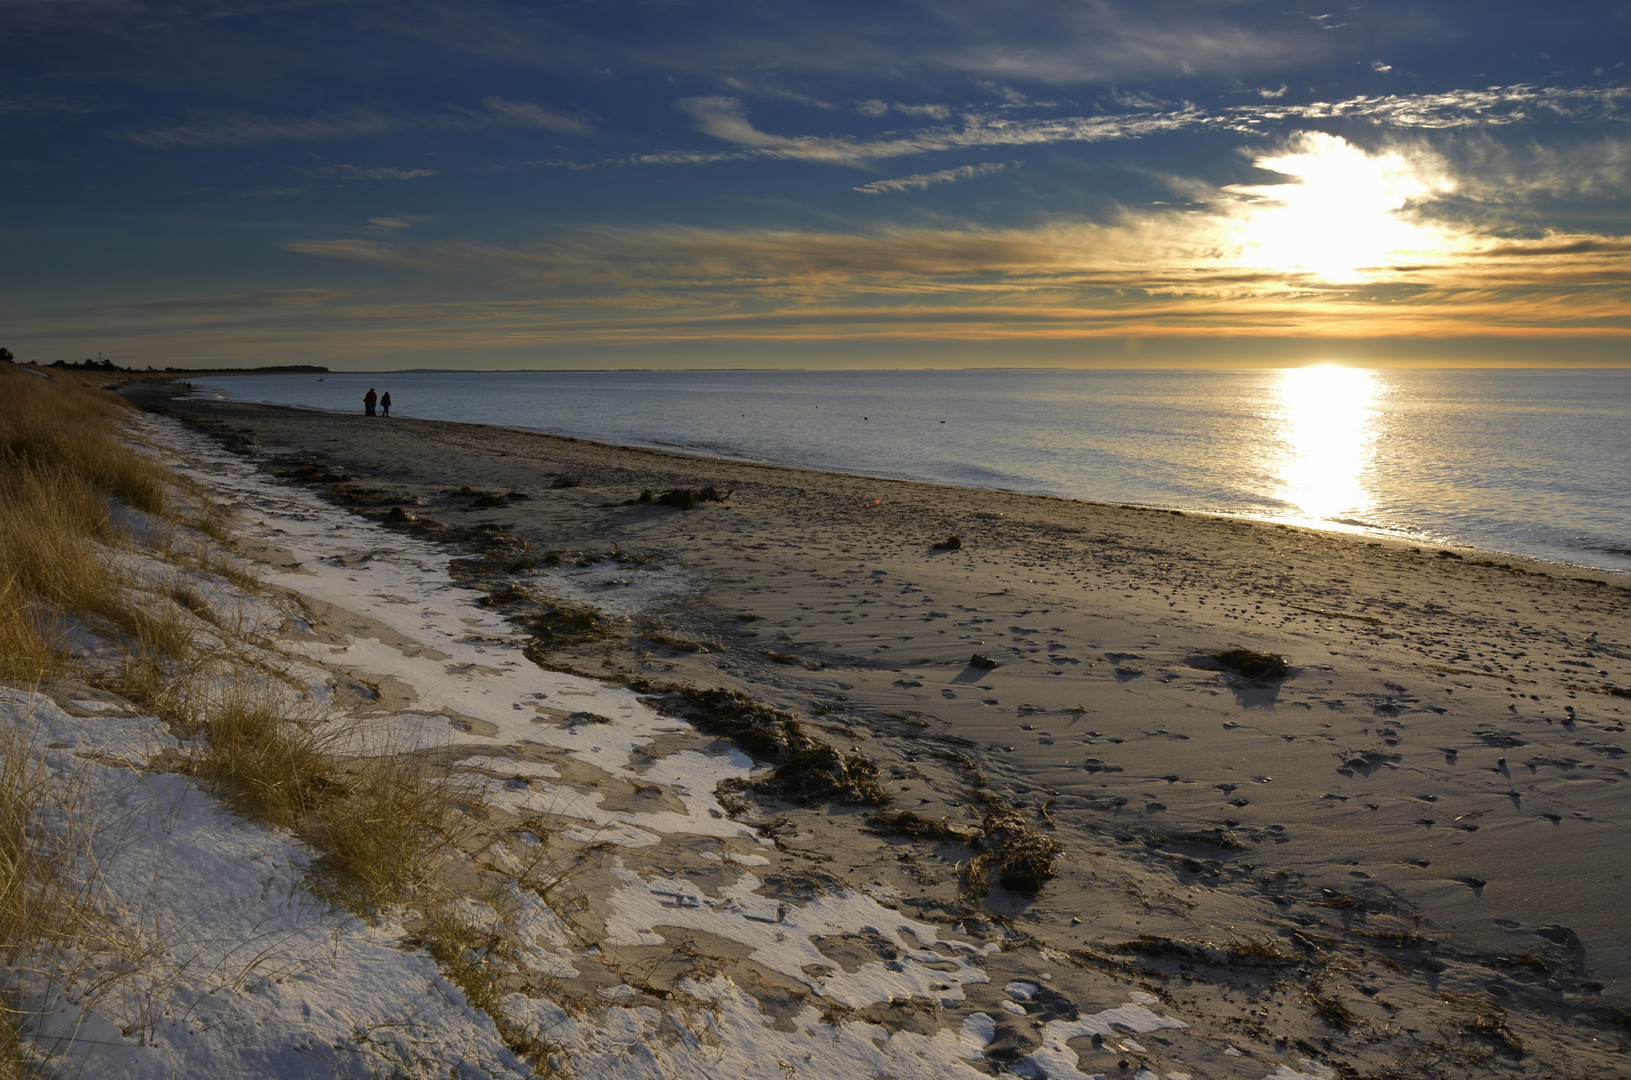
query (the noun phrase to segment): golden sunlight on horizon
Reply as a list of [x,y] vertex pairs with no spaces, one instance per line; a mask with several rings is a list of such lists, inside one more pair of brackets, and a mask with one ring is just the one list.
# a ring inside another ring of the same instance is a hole
[[1365,474],[1372,459],[1379,384],[1375,374],[1366,370],[1327,365],[1286,369],[1280,374],[1278,422],[1281,447],[1278,476],[1281,486],[1279,497],[1310,522],[1326,522],[1363,515],[1371,506]]
[[1332,283],[1351,283],[1366,279],[1366,272],[1400,260],[1417,261],[1446,255],[1449,237],[1444,231],[1413,222],[1399,215],[1412,201],[1453,188],[1449,180],[1393,151],[1372,157],[1340,137],[1317,132],[1299,132],[1284,153],[1254,159],[1256,167],[1288,176],[1288,182],[1264,185],[1234,185],[1224,190],[1251,200],[1240,222],[1240,264],[1293,274],[1310,274]]

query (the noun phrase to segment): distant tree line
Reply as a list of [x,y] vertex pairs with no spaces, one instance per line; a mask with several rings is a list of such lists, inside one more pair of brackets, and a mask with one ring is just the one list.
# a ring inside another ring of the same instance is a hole
[[[193,374],[227,372],[252,373],[329,373],[329,369],[323,366],[309,365],[272,365],[247,368],[194,368],[166,367],[161,370],[168,374]],[[133,368],[123,368],[113,363],[111,359],[87,359],[76,363],[58,360],[49,365],[53,368],[90,371],[140,373],[143,369]],[[15,356],[8,348],[0,347],[0,362],[17,363]],[[144,371],[154,374],[159,370],[149,365]]]

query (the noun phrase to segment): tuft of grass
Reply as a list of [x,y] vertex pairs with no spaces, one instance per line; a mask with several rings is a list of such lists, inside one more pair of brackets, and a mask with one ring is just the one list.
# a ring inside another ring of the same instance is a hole
[[1285,677],[1289,671],[1287,659],[1281,655],[1244,649],[1235,649],[1212,656],[1220,664],[1252,679],[1280,679]]
[[194,760],[193,772],[214,782],[235,810],[283,828],[298,830],[334,787],[333,767],[322,752],[318,739],[307,729],[286,720],[270,702],[252,690],[238,690],[202,718],[208,748]]
[[116,420],[128,407],[122,400],[97,388],[94,384],[62,373],[47,380],[13,369],[0,369],[0,396],[7,402],[0,414],[0,458],[13,468],[0,467],[0,476],[12,471],[32,475],[62,474],[73,477],[93,489],[151,515],[163,517],[170,511],[173,481],[167,470],[146,456],[135,453],[117,437]]
[[324,864],[331,892],[354,911],[364,911],[407,897],[422,884],[430,854],[450,812],[452,798],[445,784],[437,782],[423,760],[410,755],[389,754],[364,760],[333,782],[332,797],[320,799],[300,830],[325,855]]
[[0,1078],[34,1075],[22,1039],[23,1016],[11,994],[16,976],[59,947],[71,948],[97,935],[96,918],[80,870],[85,828],[90,815],[63,786],[62,778],[46,767],[38,739],[28,730],[16,727],[0,731],[0,970],[9,974],[0,987]]
[[60,671],[66,660],[65,652],[55,646],[35,607],[25,598],[14,574],[7,574],[0,578],[0,682],[34,684]]

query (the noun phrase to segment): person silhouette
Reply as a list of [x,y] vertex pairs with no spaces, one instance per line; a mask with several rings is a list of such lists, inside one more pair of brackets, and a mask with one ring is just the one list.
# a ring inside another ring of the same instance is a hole
[[376,406],[377,396],[374,389],[370,388],[364,396],[365,415],[371,417],[376,415]]
[[390,414],[391,400],[391,394],[387,391],[379,398],[379,404],[382,416],[388,418]]

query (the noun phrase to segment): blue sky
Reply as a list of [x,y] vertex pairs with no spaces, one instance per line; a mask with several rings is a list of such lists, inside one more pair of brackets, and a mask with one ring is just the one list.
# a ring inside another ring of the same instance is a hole
[[307,362],[337,367],[912,366],[1356,363],[1627,363],[1631,199],[1631,4],[1390,3],[1313,6],[1248,2],[497,3],[0,0],[0,343],[41,362],[105,354],[124,364],[239,366]]

